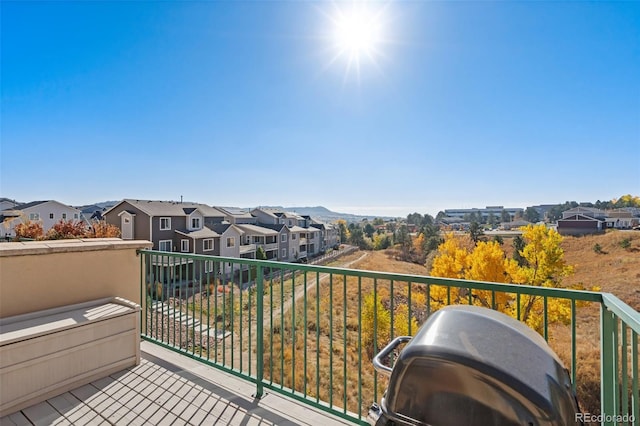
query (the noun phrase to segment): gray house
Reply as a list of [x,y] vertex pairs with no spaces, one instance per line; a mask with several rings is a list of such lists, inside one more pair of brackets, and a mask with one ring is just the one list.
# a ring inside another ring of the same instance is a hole
[[269,228],[265,226],[261,226],[252,224],[238,224],[237,227],[244,231],[245,235],[246,241],[255,244],[256,248],[261,247],[265,253],[267,260],[278,260],[279,244],[279,232],[274,229]]
[[213,250],[209,244],[203,241],[216,238],[215,234],[206,228],[223,222],[225,215],[218,210],[207,205],[195,203],[184,203],[169,201],[157,201],[125,199],[102,214],[107,223],[117,226],[121,229],[123,239],[139,239],[148,240],[153,243],[153,249],[161,251],[207,254]]

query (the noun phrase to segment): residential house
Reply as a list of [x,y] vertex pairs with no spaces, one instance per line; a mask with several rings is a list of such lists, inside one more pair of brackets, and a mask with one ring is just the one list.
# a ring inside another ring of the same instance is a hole
[[594,219],[605,220],[606,216],[606,212],[600,209],[591,207],[586,207],[581,206],[572,208],[563,212],[563,219],[567,219],[575,216],[576,215],[582,215],[590,217]]
[[[212,251],[207,243],[207,251],[203,247],[203,240],[215,238],[209,231],[200,232],[205,226],[209,227],[224,222],[225,214],[205,204],[168,201],[159,201],[124,199],[102,214],[107,223],[113,224],[121,229],[123,239],[138,239],[152,241],[154,250],[167,251],[182,251],[192,253],[201,253]],[[184,238],[193,241],[193,246],[187,247]]]
[[314,222],[309,226],[319,230],[318,253],[323,253],[330,248],[334,248],[340,244],[340,237],[339,228],[333,224],[329,224]]
[[[288,247],[286,247],[287,257],[288,261],[296,261],[305,259],[318,254],[327,248],[321,248],[323,239],[321,229],[313,225],[314,221],[309,215],[299,215],[293,212],[288,212],[276,209],[266,208],[256,208],[250,212],[256,217],[258,224],[262,226],[279,224],[284,225],[289,228]],[[280,251],[282,260],[285,247],[283,247],[281,241]]]
[[560,234],[567,235],[578,235],[604,232],[607,223],[602,219],[598,219],[584,214],[577,213],[572,215],[568,215],[557,221],[557,229]]
[[607,227],[608,228],[625,229],[629,229],[636,226],[640,223],[640,215],[635,215],[634,209],[628,208],[622,208],[618,209],[606,210],[606,217],[605,219]]
[[[268,227],[251,224],[237,224],[236,226],[242,230],[245,234],[247,241],[256,245],[256,251],[260,246],[265,254],[267,260],[277,260],[279,252],[279,232],[274,229]],[[284,226],[282,225],[273,225],[276,226]]]
[[14,209],[17,205],[21,204],[15,201],[4,197],[0,197],[0,211],[9,210]]
[[[245,258],[254,259],[256,251],[256,244],[249,242],[245,232],[237,225],[226,223],[219,223],[208,227],[213,231],[219,235],[217,245],[216,243],[212,255],[233,258]],[[221,273],[229,276],[240,269],[240,264],[228,262],[222,265]]]
[[54,200],[45,200],[43,201],[36,201],[20,204],[11,209],[2,210],[3,236],[8,236],[15,235],[15,225],[28,221],[41,223],[44,233],[48,232],[55,224],[61,221],[77,221],[82,220],[80,210]]
[[290,228],[294,226],[299,226],[301,220],[304,224],[304,218],[301,216],[294,213],[271,208],[256,208],[251,211],[251,214],[256,217],[257,223],[264,224],[284,224]]
[[290,255],[291,231],[287,226],[283,224],[260,224],[259,226],[277,231],[278,248],[278,252],[277,259],[274,258],[273,260],[284,261],[293,261],[296,259]]

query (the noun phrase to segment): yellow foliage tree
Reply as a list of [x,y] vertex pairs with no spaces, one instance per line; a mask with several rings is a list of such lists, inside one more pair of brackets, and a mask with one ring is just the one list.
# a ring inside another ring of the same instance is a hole
[[[563,278],[573,273],[573,268],[565,263],[563,249],[559,246],[563,238],[558,232],[543,225],[529,225],[521,228],[526,246],[519,252],[524,261],[524,265],[516,270],[512,277],[514,282],[543,287],[561,287]],[[540,331],[544,323],[544,300],[543,296],[527,295],[520,298],[521,319],[534,329]],[[568,322],[570,318],[570,304],[569,300],[547,299],[547,322]],[[516,316],[513,311],[518,306],[512,306],[512,315]]]
[[423,233],[421,233],[412,241],[414,250],[417,255],[421,257],[424,256],[425,237]]
[[391,314],[389,310],[385,308],[381,302],[381,295],[376,295],[372,292],[364,297],[361,316],[362,331],[361,331],[364,345],[370,358],[372,358],[375,351],[380,349],[386,345],[390,340],[390,334]]
[[[525,245],[519,253],[525,261],[522,267],[515,260],[507,258],[501,246],[496,242],[479,242],[472,250],[452,234],[445,235],[445,242],[439,246],[437,255],[433,262],[431,274],[433,276],[480,281],[521,284],[545,287],[561,287],[562,279],[573,272],[573,268],[565,263],[563,250],[560,246],[562,238],[556,231],[543,225],[530,225],[521,228]],[[495,308],[516,317],[520,314],[520,319],[536,330],[540,332],[544,324],[544,300],[543,296],[525,295],[520,296],[520,305],[518,309],[516,297],[512,294],[482,290],[472,290],[472,304]],[[570,302],[566,300],[548,298],[547,303],[547,322],[567,322],[570,318]],[[452,299],[452,303],[466,303],[463,296],[469,296],[468,292],[459,291],[456,297]],[[440,303],[436,303],[435,309],[439,308]],[[441,294],[436,297],[442,298]]]
[[394,336],[407,336],[414,335],[417,331],[419,327],[417,320],[413,317],[409,315],[408,305],[404,304],[400,304],[395,308],[394,323]]

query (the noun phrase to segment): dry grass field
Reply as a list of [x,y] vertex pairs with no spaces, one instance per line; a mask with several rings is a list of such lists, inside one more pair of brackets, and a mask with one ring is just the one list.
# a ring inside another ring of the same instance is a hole
[[[574,284],[580,284],[586,288],[600,287],[601,291],[612,293],[637,311],[640,311],[640,232],[632,231],[612,231],[602,235],[592,235],[577,237],[565,237],[562,243],[567,263],[574,266],[574,274],[566,278],[563,283],[568,287]],[[577,315],[577,373],[579,384],[577,391],[583,410],[592,413],[599,413],[600,393],[599,306],[579,307]],[[356,266],[363,269],[375,269],[406,273],[420,273],[420,266],[396,261],[387,258],[380,253],[374,253],[366,262]],[[549,334],[549,342],[569,369],[571,364],[570,327],[560,324],[555,324]],[[505,239],[505,251],[509,254],[512,250],[510,239]]]
[[[393,311],[401,304],[411,301],[413,308],[411,315],[421,323],[426,317],[426,312],[418,307],[426,305],[424,285],[412,284],[410,294],[407,282],[391,282],[384,280],[359,279],[355,277],[309,275],[305,282],[304,275],[296,278],[265,283],[265,328],[268,328],[265,341],[265,379],[329,403],[334,407],[365,415],[370,403],[380,398],[386,386],[386,378],[374,374],[371,362],[371,354],[375,350],[366,338],[372,334],[362,319],[366,296],[375,290],[384,307]],[[618,231],[596,236],[566,237],[562,244],[567,262],[575,267],[575,273],[563,281],[566,286],[579,283],[588,288],[598,286],[605,292],[613,293],[636,310],[640,310],[640,232],[622,232]],[[595,414],[599,413],[599,358],[599,305],[578,307],[577,314],[577,357],[578,395],[583,411]],[[349,268],[427,276],[429,271],[424,266],[395,260],[388,252],[356,252],[328,266],[338,266],[353,263]],[[571,329],[567,324],[551,324],[549,331],[549,342],[569,369],[571,365]],[[238,304],[234,309],[236,314],[245,313],[233,326],[237,336],[245,335],[245,344],[251,340],[247,334],[252,327],[247,320],[251,317],[255,318],[255,304]],[[401,332],[392,323],[386,330],[378,329],[378,333],[387,333],[381,342]],[[511,252],[511,240],[505,239],[504,247],[507,254]],[[234,358],[247,351],[244,345],[244,351],[237,347]]]

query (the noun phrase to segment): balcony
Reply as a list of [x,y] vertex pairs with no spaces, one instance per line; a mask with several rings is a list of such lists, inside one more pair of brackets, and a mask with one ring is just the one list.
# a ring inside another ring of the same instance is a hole
[[271,251],[278,250],[279,247],[277,242],[275,243],[269,243],[257,244],[262,247],[265,252],[267,251]]
[[[519,303],[534,299],[540,333],[553,344],[561,342],[567,354],[560,354],[571,374],[574,390],[584,388],[582,370],[590,355],[582,352],[582,343],[592,343],[600,354],[597,362],[600,412],[611,415],[628,413],[640,419],[638,351],[640,315],[612,294],[457,280],[286,263],[172,253],[164,254],[176,268],[175,280],[193,281],[197,291],[176,295],[157,290],[151,278],[161,265],[153,261],[158,252],[142,249],[143,243],[130,242],[126,249],[100,248],[88,241],[84,251],[66,255],[63,246],[38,248],[42,253],[27,254],[43,244],[37,242],[22,254],[0,247],[1,305],[3,317],[109,296],[120,296],[141,304],[141,364],[90,383],[14,413],[1,413],[0,423],[27,419],[34,423],[66,422],[92,424],[103,420],[117,424],[173,423],[218,424],[284,423],[307,424],[364,424],[369,403],[380,400],[387,379],[374,372],[369,355],[378,351],[384,343],[399,333],[413,334],[430,313],[448,304],[474,304],[479,300],[499,310],[507,297]],[[388,322],[376,321],[369,328],[365,311],[384,300],[389,313]],[[585,342],[585,316],[595,311],[600,316],[600,327],[593,342]],[[561,306],[571,319],[568,325],[554,323],[554,306]],[[220,273],[231,265],[247,272],[233,277]],[[45,288],[67,285],[64,291],[48,292]],[[516,317],[524,320],[525,310],[517,308]]]
[[256,249],[256,244],[244,244],[239,246],[239,253],[241,256],[253,253],[255,253]]

